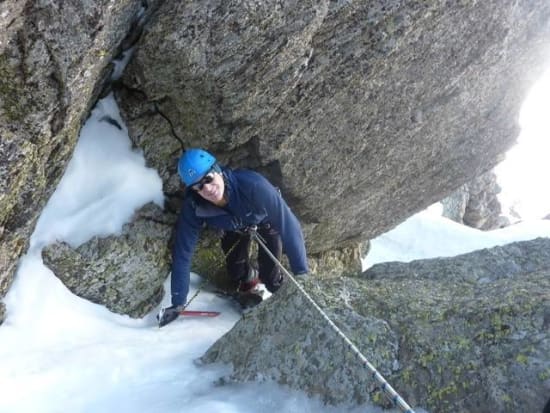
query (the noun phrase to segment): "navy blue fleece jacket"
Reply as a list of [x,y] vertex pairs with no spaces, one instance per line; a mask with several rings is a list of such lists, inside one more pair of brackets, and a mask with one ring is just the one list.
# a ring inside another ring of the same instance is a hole
[[181,305],[186,303],[189,287],[191,259],[198,240],[200,231],[204,224],[214,228],[231,231],[242,230],[249,226],[268,223],[279,232],[282,240],[283,248],[289,260],[292,272],[296,274],[306,273],[308,269],[304,239],[300,224],[276,188],[263,176],[251,170],[223,168],[228,203],[223,209],[205,200],[192,190],[188,189],[178,220],[176,230],[176,236],[172,254],[171,292],[173,305]]

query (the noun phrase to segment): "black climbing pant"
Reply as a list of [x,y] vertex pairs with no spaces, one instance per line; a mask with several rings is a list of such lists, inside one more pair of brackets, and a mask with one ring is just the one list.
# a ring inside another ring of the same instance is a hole
[[[249,249],[251,241],[251,237],[249,233],[245,232],[234,232],[226,231],[221,240],[221,247],[225,254],[226,266],[228,274],[235,282],[246,281],[250,270],[250,258]],[[261,246],[258,246],[258,258],[257,256],[259,278],[265,285],[267,290],[273,293],[281,287],[282,279],[282,275],[278,266],[268,255]],[[257,227],[257,232],[266,245],[270,252],[280,261],[282,253],[282,244],[280,236],[278,232],[268,224],[264,224]]]

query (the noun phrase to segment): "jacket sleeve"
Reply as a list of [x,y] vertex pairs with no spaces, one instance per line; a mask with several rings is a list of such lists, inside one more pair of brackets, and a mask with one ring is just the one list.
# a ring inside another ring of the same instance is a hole
[[183,205],[177,222],[175,240],[172,252],[171,292],[171,297],[172,305],[183,305],[186,303],[189,290],[190,276],[191,259],[195,249],[199,235],[201,225],[199,219],[196,217],[190,200],[186,200]]
[[269,181],[259,174],[260,179],[257,180],[254,186],[254,197],[256,204],[265,210],[269,223],[280,233],[284,251],[288,258],[290,263],[291,269],[294,274],[302,274],[308,272],[308,265],[304,238],[300,224],[298,220],[276,188]]

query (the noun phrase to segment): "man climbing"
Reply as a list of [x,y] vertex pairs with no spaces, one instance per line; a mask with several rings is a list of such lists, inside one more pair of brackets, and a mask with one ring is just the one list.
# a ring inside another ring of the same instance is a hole
[[220,244],[225,255],[228,275],[239,284],[239,291],[245,292],[254,289],[259,281],[263,282],[267,290],[274,294],[280,287],[284,279],[279,268],[261,247],[258,251],[258,273],[250,266],[248,250],[251,239],[246,229],[256,225],[259,236],[263,238],[268,248],[276,258],[280,259],[283,249],[289,260],[292,272],[296,275],[306,275],[308,271],[306,252],[303,235],[299,222],[277,190],[265,177],[253,171],[244,169],[232,169],[220,166],[213,155],[202,149],[189,149],[182,156],[178,165],[178,172],[186,188],[184,200],[176,228],[176,238],[172,253],[171,295],[172,305],[161,310],[158,318],[160,328],[176,319],[186,302],[189,289],[191,259],[203,224],[225,231]]

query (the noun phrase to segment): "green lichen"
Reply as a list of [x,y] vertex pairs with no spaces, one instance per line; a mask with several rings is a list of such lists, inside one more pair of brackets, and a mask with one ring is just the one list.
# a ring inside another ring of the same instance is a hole
[[224,266],[224,258],[219,248],[213,247],[208,248],[197,248],[193,257],[192,270],[208,278],[214,277],[217,272]]
[[418,362],[422,367],[428,368],[432,363],[435,358],[435,354],[431,352],[423,354],[419,357]]
[[550,367],[545,370],[539,373],[538,376],[541,381],[545,381],[549,379],[550,379]]
[[521,353],[516,356],[516,362],[520,363],[518,364],[526,365],[528,360],[528,358],[525,354],[521,354]]
[[506,404],[510,404],[513,403],[513,400],[510,395],[506,394],[503,394],[501,397],[502,401]]
[[24,103],[25,102],[24,95],[25,97],[24,88],[20,80],[15,74],[13,66],[10,64],[9,59],[6,55],[0,55],[0,93],[3,111],[7,119],[12,122],[21,122],[27,117],[29,110]]
[[442,402],[443,401],[448,401],[449,397],[458,394],[459,389],[454,381],[445,386],[440,388],[436,388],[430,391],[429,399],[432,401]]
[[380,405],[383,403],[384,399],[382,393],[378,391],[373,394],[372,393],[371,399],[374,404]]
[[407,368],[402,372],[401,377],[401,378],[405,383],[410,384],[411,384],[411,377],[412,375],[411,368]]

